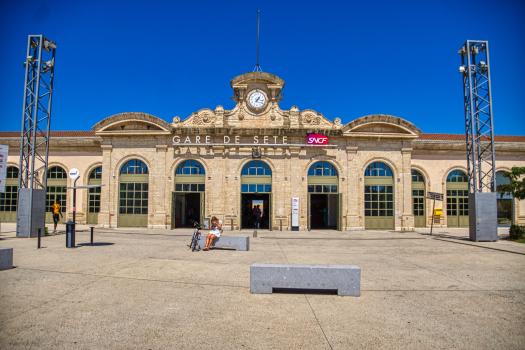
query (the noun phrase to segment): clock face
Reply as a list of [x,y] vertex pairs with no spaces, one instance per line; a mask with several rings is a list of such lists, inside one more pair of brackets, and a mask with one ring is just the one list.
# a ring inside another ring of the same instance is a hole
[[253,93],[252,93],[249,99],[249,101],[252,106],[256,108],[262,107],[264,105],[265,101],[265,97],[263,93],[257,91]]

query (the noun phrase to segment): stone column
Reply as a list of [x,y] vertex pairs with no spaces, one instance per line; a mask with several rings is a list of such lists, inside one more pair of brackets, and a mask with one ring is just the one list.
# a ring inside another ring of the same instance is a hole
[[150,186],[153,185],[153,191],[150,190],[150,195],[149,200],[154,202],[153,210],[154,210],[152,223],[151,224],[151,228],[167,228],[166,223],[166,218],[167,216],[165,204],[166,200],[165,195],[165,189],[167,180],[166,173],[166,163],[167,145],[156,145],[155,163],[153,167],[153,171],[150,175]]
[[357,151],[358,147],[352,146],[353,147],[346,146],[347,166],[346,182],[343,183],[343,188],[342,188],[344,199],[347,205],[347,217],[345,230],[356,230],[361,229],[359,226],[359,215],[364,213],[359,213],[359,204],[363,200],[359,194],[358,186],[364,184],[359,182],[359,178],[363,176],[358,168],[356,162]]
[[[101,145],[102,150],[103,154],[102,161],[102,177],[101,182],[104,186],[101,187],[101,193],[100,210],[98,214],[98,227],[103,227],[107,228],[111,227],[110,212],[110,203],[112,199],[111,194],[111,174],[113,169],[111,167],[112,145]],[[118,197],[118,190],[115,196]]]
[[412,188],[411,165],[411,153],[414,148],[401,148],[402,158],[402,168],[400,176],[402,186],[403,202],[402,218],[401,225],[401,229],[406,231],[407,230],[414,231],[414,219],[412,205]]

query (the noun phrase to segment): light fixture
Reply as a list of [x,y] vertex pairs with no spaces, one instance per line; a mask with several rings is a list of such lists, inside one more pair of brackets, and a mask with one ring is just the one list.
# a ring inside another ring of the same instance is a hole
[[34,57],[32,56],[27,56],[27,61],[29,62],[33,62],[34,61]]
[[487,64],[483,61],[480,61],[478,65],[480,67],[485,67],[486,65]]
[[478,55],[479,51],[478,47],[474,46],[472,48],[472,54],[476,55],[477,53]]
[[459,73],[465,73],[466,71],[466,70],[465,66],[460,66],[459,69]]

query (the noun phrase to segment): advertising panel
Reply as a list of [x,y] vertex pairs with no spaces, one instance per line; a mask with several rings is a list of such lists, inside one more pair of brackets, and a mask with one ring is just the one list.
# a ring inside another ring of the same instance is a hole
[[0,145],[0,193],[4,193],[5,191],[5,186],[7,167],[8,150],[8,146],[4,145]]
[[292,198],[292,230],[298,230],[299,226],[299,198]]

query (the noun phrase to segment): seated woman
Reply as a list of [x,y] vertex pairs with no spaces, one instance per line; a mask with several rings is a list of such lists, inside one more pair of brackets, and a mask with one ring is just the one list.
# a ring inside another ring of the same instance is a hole
[[215,216],[213,216],[211,221],[211,225],[212,229],[208,234],[206,240],[206,244],[204,248],[202,249],[205,251],[209,250],[210,247],[213,242],[214,239],[220,237],[220,232],[222,229],[222,220],[218,220]]

